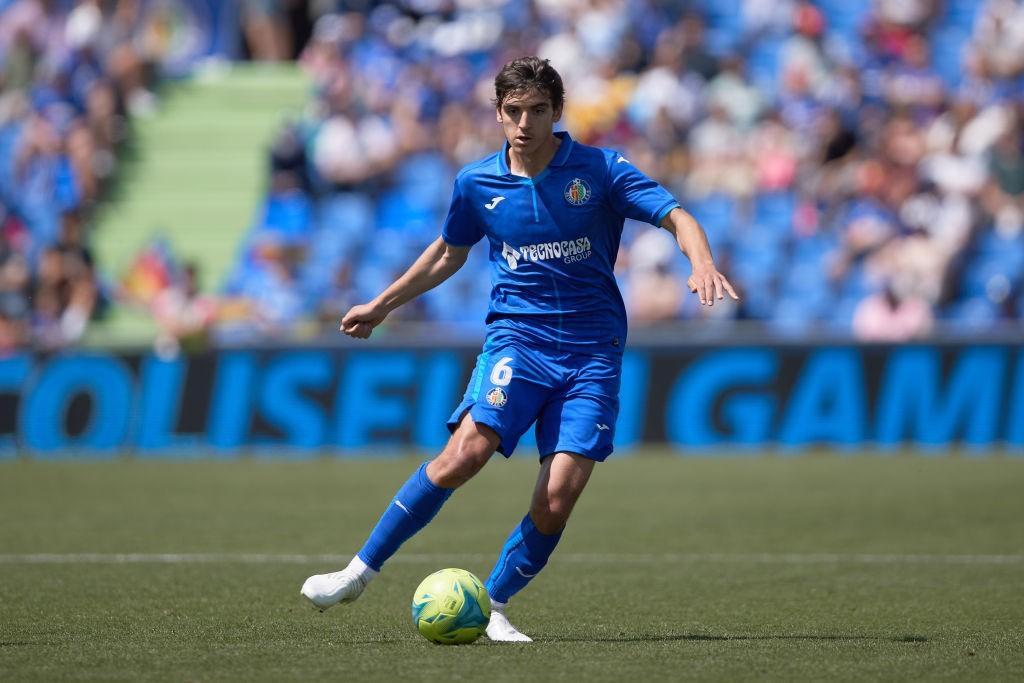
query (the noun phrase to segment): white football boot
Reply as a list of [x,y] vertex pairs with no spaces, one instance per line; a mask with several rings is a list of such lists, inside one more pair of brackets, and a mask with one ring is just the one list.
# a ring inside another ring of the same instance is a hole
[[347,569],[331,573],[311,576],[304,582],[300,592],[310,603],[321,611],[325,610],[337,604],[352,602],[360,596],[366,586],[366,582],[354,572]]
[[357,556],[352,561],[345,569],[332,573],[310,576],[303,584],[300,594],[322,612],[335,605],[352,602],[358,598],[368,584],[379,573],[366,566]]
[[510,623],[504,612],[505,605],[501,604],[496,605],[492,601],[492,609],[488,625],[486,629],[486,634],[490,640],[497,642],[533,642],[532,639],[519,631]]

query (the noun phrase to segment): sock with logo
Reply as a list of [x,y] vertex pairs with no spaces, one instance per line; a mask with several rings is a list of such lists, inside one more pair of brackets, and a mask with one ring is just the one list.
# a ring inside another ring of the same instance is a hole
[[384,562],[390,558],[404,542],[414,535],[431,521],[454,490],[438,486],[430,481],[426,473],[426,462],[406,482],[399,490],[391,503],[385,511],[357,556],[372,570],[379,571]]
[[541,533],[534,525],[528,513],[511,534],[503,547],[496,565],[486,583],[486,587],[492,601],[499,604],[506,603],[515,594],[526,586],[532,578],[542,570],[561,537],[562,531],[550,535]]

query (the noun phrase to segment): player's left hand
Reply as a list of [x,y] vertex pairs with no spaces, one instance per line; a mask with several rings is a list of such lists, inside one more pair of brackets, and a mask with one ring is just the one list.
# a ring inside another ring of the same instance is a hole
[[687,282],[691,292],[697,293],[702,305],[713,306],[715,298],[720,300],[724,299],[724,294],[728,293],[732,299],[739,300],[738,296],[730,283],[713,265],[708,265],[695,267]]

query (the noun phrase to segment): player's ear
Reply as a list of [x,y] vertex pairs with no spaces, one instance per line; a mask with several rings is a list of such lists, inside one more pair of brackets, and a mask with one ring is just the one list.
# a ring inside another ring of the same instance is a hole
[[501,105],[499,104],[496,108],[496,119],[499,124],[502,124],[503,122],[502,114],[501,109]]
[[560,121],[563,111],[563,106],[559,106],[554,108],[552,121],[556,122]]

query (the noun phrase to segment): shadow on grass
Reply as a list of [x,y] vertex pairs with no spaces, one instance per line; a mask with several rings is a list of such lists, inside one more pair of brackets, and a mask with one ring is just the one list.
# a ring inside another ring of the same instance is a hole
[[581,642],[606,643],[690,641],[757,641],[790,640],[825,641],[885,641],[899,643],[915,643],[928,642],[928,636],[910,634],[899,636],[822,634],[780,634],[746,635],[682,634],[652,634],[624,635],[616,637],[551,637],[539,636],[534,639],[539,642]]

